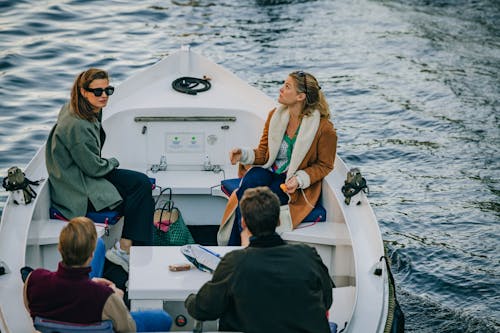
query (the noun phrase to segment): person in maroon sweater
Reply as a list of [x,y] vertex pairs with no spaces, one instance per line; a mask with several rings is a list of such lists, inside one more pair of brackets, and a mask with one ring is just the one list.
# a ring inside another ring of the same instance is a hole
[[166,312],[162,311],[147,314],[143,312],[130,314],[123,300],[123,291],[117,288],[113,282],[103,278],[89,278],[90,264],[93,257],[97,239],[94,223],[86,217],[78,217],[69,221],[60,234],[58,249],[62,257],[56,272],[40,268],[34,270],[27,276],[24,287],[24,299],[25,305],[32,318],[39,317],[60,321],[80,324],[93,323],[108,320],[112,321],[115,332],[133,332],[138,331],[147,332],[170,329],[172,320]]

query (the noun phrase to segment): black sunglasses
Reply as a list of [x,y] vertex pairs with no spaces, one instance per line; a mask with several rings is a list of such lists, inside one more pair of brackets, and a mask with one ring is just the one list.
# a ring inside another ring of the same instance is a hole
[[304,92],[306,96],[306,104],[310,103],[309,102],[308,92],[307,88],[306,73],[302,71],[297,71],[296,73],[298,76],[303,78],[304,84]]
[[97,97],[99,97],[105,92],[107,96],[111,96],[114,92],[114,88],[115,89],[113,86],[109,86],[105,88],[93,88],[95,89],[89,88],[85,88],[85,90],[91,92]]

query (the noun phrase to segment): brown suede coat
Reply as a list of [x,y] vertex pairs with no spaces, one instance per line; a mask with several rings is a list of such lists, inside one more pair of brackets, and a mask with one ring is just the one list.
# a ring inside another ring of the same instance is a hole
[[[337,144],[337,135],[332,123],[328,118],[320,118],[319,111],[314,111],[310,116],[304,117],[294,146],[287,174],[287,179],[295,175],[303,181],[303,188],[296,191],[290,195],[289,206],[294,228],[296,228],[315,206],[321,194],[321,180],[333,170]],[[271,111],[268,115],[258,147],[254,149],[244,149],[247,159],[239,161],[243,164],[268,168],[274,163],[282,140],[288,124],[289,114],[287,108],[278,108]],[[226,223],[233,213],[237,205],[234,198],[230,198],[223,217],[222,224]]]

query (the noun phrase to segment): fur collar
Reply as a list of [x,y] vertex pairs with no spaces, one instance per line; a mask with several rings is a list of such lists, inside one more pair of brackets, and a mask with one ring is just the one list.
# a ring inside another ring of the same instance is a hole
[[[297,138],[293,150],[289,167],[287,173],[287,179],[294,175],[309,150],[318,130],[320,122],[320,113],[318,110],[314,110],[312,114],[303,118]],[[267,163],[261,167],[265,168],[269,168],[274,162],[276,158],[284,135],[287,127],[290,115],[286,108],[281,107],[276,109],[270,121],[268,132],[268,143],[269,159]]]

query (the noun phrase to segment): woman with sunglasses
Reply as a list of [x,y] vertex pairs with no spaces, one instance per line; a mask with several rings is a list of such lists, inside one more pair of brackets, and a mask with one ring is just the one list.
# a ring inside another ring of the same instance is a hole
[[72,87],[70,101],[61,108],[56,124],[52,129],[47,140],[45,154],[50,186],[51,204],[67,219],[85,215],[90,211],[113,210],[118,211],[124,218],[122,237],[115,247],[106,253],[106,258],[128,272],[128,255],[131,245],[152,245],[152,228],[154,204],[152,197],[152,187],[147,175],[132,170],[118,169],[119,163],[115,157],[105,158],[100,155],[106,135],[101,125],[102,112],[115,88],[110,86],[108,73],[102,69],[91,68],[78,75]]
[[315,77],[307,72],[297,71],[289,74],[280,90],[278,100],[280,106],[270,111],[258,147],[254,149],[244,148],[235,148],[230,151],[230,160],[232,164],[240,163],[240,176],[245,174],[236,193],[229,201],[223,219],[223,224],[235,213],[238,229],[234,226],[229,241],[229,245],[237,245],[240,241],[240,232],[238,203],[246,189],[261,186],[268,186],[279,198],[282,206],[288,204],[293,229],[297,227],[312,210],[319,199],[321,192],[321,180],[333,170],[336,152],[337,140],[336,132],[330,119],[330,113],[329,106]]

